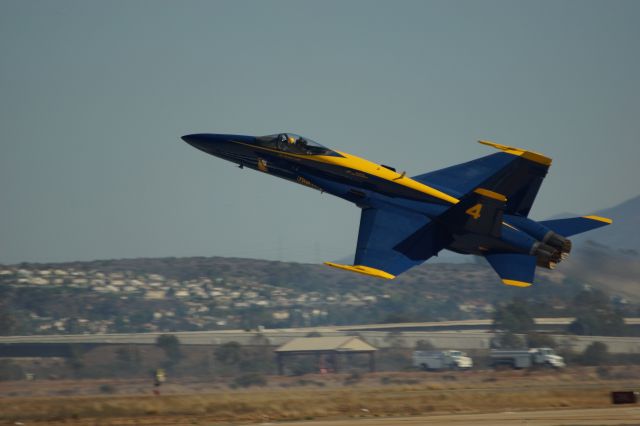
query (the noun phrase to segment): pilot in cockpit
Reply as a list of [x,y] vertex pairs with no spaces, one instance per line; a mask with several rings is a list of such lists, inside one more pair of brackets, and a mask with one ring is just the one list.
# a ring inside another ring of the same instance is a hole
[[292,133],[279,133],[281,134],[270,135],[256,138],[259,144],[266,147],[284,152],[301,155],[332,155],[331,151],[314,141]]
[[281,151],[286,151],[288,143],[290,143],[288,136],[285,134],[281,134],[278,136],[278,140],[277,145],[278,149],[283,150]]
[[296,135],[286,134],[280,134],[278,140],[278,148],[283,151],[295,152],[307,153],[308,142],[303,138]]
[[308,143],[304,138],[300,137],[299,137],[296,143],[297,146],[302,150],[306,151],[308,144]]

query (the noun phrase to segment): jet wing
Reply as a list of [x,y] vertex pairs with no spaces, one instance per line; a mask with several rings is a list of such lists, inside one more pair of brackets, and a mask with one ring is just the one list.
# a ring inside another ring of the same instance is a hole
[[386,279],[391,279],[414,266],[422,263],[432,256],[437,254],[448,242],[444,237],[439,227],[424,215],[416,214],[403,210],[398,210],[390,208],[366,208],[362,209],[357,247],[354,261],[354,265],[345,265],[328,262],[324,262],[329,266]]
[[479,142],[493,147],[503,151],[471,161],[413,177],[413,179],[459,198],[476,188],[481,187],[504,195],[508,200],[506,205],[505,212],[527,216],[544,178],[551,164],[551,159],[540,154],[525,150],[485,141]]
[[519,287],[529,287],[533,282],[536,265],[536,257],[531,255],[514,253],[493,253],[484,256],[499,276],[504,284]]

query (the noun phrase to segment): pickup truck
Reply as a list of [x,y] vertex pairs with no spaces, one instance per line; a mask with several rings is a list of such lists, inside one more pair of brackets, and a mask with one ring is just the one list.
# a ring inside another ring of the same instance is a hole
[[432,371],[456,369],[461,369],[466,370],[473,367],[473,360],[463,352],[455,350],[445,350],[443,351],[414,351],[413,356],[413,366],[428,371]]
[[490,355],[490,365],[495,368],[501,366],[509,366],[516,369],[528,368],[534,366],[547,366],[555,368],[562,368],[566,366],[563,357],[557,354],[550,348],[532,348],[523,350],[491,350]]

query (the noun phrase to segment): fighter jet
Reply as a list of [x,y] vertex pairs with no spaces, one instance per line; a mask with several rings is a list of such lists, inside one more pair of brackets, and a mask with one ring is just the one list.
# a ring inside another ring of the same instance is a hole
[[552,160],[539,153],[486,141],[478,141],[500,151],[465,163],[411,177],[391,167],[328,148],[308,138],[291,133],[280,133],[266,136],[252,136],[221,134],[192,134],[181,137],[187,143],[207,153],[235,163],[241,168],[255,169],[347,200],[361,209],[359,232],[353,265],[324,262],[329,266],[389,280],[446,249],[459,253],[483,256],[506,285],[525,287],[533,284],[536,266],[552,269],[569,255],[571,248],[570,236],[611,224],[611,219],[595,216],[588,216],[537,222],[527,217]]

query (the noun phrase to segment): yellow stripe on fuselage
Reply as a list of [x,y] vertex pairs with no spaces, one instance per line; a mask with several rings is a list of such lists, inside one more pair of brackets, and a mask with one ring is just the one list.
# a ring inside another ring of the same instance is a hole
[[404,175],[362,158],[347,153],[336,151],[344,157],[328,156],[316,156],[324,163],[332,164],[355,170],[392,182],[453,204],[457,204],[460,200],[443,192],[414,180]]
[[377,177],[414,190],[441,200],[447,201],[452,204],[457,204],[460,200],[443,192],[416,181],[402,174],[393,171],[382,166],[362,158],[344,152],[334,151],[342,156],[309,155],[295,154],[263,147],[235,141],[235,143],[283,155],[283,156],[318,162],[333,165],[358,172]]

